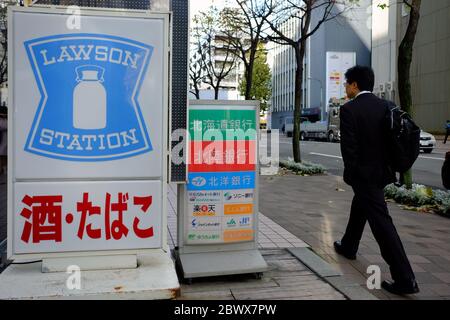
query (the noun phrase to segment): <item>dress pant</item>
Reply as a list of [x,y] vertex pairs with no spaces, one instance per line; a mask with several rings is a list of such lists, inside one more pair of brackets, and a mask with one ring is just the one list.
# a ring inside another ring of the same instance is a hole
[[341,243],[344,249],[351,253],[356,253],[367,221],[380,248],[381,254],[383,258],[389,266],[393,280],[401,282],[416,279],[401,241],[388,210],[387,205],[385,201],[383,189],[375,186],[362,185],[352,186],[355,194],[352,203],[350,216],[346,231]]

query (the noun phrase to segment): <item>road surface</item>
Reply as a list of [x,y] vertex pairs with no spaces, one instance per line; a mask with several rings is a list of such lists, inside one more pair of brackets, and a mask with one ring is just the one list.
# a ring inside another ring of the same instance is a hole
[[[444,160],[446,151],[450,150],[450,144],[447,148],[438,140],[438,147],[430,154],[421,153],[413,168],[413,178],[415,183],[423,184],[431,187],[443,189],[441,177],[441,170]],[[320,164],[326,167],[329,173],[342,176],[343,172],[343,163],[339,143],[332,143],[316,141],[305,141],[301,143],[301,151],[302,159],[312,162]],[[280,135],[280,143],[279,145],[280,159],[292,158],[292,139],[284,136]]]

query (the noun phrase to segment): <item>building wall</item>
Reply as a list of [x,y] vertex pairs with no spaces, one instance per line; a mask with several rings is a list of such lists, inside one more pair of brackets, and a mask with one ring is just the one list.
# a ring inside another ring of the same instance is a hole
[[[304,63],[304,76],[303,87],[304,92],[302,107],[307,108],[318,107],[322,105],[322,109],[325,110],[326,82],[326,51],[351,52],[356,52],[358,64],[371,65],[371,0],[361,0],[358,7],[353,8],[337,18],[324,23],[314,35],[309,39],[307,51]],[[272,95],[271,108],[269,115],[272,129],[281,129],[285,117],[293,117],[294,97],[294,75],[296,64],[292,49],[287,46],[272,45],[269,51],[272,62]],[[285,25],[285,31],[293,33],[298,31],[298,25],[294,23]],[[316,26],[320,13],[317,9],[310,26]],[[342,11],[342,7],[336,8]]]
[[[326,52],[356,52],[356,64],[371,66],[371,23],[370,0],[360,0],[359,5],[350,9],[336,8],[346,12],[343,15],[327,22],[311,37],[310,46],[310,64],[309,81],[310,93],[309,108],[321,107],[325,117],[326,105],[326,85],[327,81],[326,68]],[[314,26],[316,21],[320,18],[320,12],[317,12],[312,22]]]
[[385,4],[387,0],[374,0],[372,8],[373,25],[372,30],[372,65],[375,75],[375,87],[374,92],[378,95],[391,100],[396,100],[396,82],[397,75],[396,71],[397,45],[397,11],[398,9],[397,0],[389,0],[389,6],[383,9],[377,6],[380,4]]
[[[414,47],[413,58],[411,69],[411,76],[413,99],[413,116],[418,125],[423,129],[427,131],[440,132],[444,131],[445,120],[450,119],[450,1],[446,0],[433,0],[431,1],[422,1],[421,14],[418,30]],[[409,16],[402,17],[402,12],[398,9],[399,25],[398,31],[402,34],[398,37],[398,45],[407,27]]]
[[[288,117],[292,117],[294,109],[295,79],[296,62],[294,52],[291,46],[278,44],[271,42],[268,52],[268,61],[271,61],[272,86],[271,109],[269,113],[270,121],[272,129],[281,129],[284,122],[284,118]],[[290,19],[281,26],[281,31],[287,36],[294,39],[298,37],[299,29],[299,19]],[[305,108],[307,99],[306,84],[304,81],[303,88],[304,92],[302,104]],[[308,55],[308,53],[303,66],[306,74]]]
[[[445,121],[450,118],[450,0],[433,0],[431,1],[422,1],[421,8],[421,16],[414,46],[411,70],[411,77],[413,104],[412,116],[418,125],[424,130],[434,132],[443,132]],[[374,28],[372,33],[373,49],[372,60],[376,78],[376,84],[375,91],[380,95],[399,103],[398,93],[397,70],[398,48],[402,40],[409,21],[409,14],[403,5],[397,5],[398,0],[390,0],[390,6],[382,10],[376,6],[381,0],[374,0],[373,11]],[[386,88],[386,83],[393,82],[392,88]],[[384,84],[384,94],[380,91]]]

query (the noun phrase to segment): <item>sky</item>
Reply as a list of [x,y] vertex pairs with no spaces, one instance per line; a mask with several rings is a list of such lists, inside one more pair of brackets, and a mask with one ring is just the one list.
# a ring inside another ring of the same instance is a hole
[[190,5],[190,15],[191,19],[197,13],[202,10],[205,10],[212,4],[220,8],[224,6],[225,0],[191,0],[189,1]]

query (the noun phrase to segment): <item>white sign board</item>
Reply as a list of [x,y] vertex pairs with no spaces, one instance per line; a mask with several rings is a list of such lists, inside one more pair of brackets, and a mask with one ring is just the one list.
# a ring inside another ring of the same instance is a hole
[[328,112],[328,106],[330,102],[330,99],[341,99],[346,97],[346,94],[344,85],[345,79],[345,72],[350,68],[356,65],[356,52],[327,52],[326,55],[326,109]]
[[258,204],[259,156],[259,103],[255,101],[224,101],[192,100],[189,105],[188,120],[189,135],[188,142],[188,180],[186,186],[178,186],[179,200],[177,204],[178,216],[178,245],[176,249],[176,255],[185,278],[192,278],[217,275],[259,273],[267,270],[267,264],[257,250],[258,236],[258,218],[259,208]]
[[258,147],[257,131],[259,127],[259,115],[258,108],[254,102],[239,105],[239,102],[217,101],[209,105],[191,101],[189,108],[189,137],[187,198],[187,208],[185,238],[185,244],[225,244],[255,241],[257,206],[256,195],[257,191]]
[[110,250],[160,248],[162,219],[161,212],[161,185],[159,181],[139,181],[131,182],[118,181],[114,182],[48,182],[40,183],[38,189],[35,182],[17,183],[15,187],[15,201],[14,205],[18,214],[14,226],[15,244],[14,249],[17,254],[45,252],[89,251],[94,248],[98,250]]
[[14,8],[9,13],[9,48],[10,104],[11,114],[9,128],[13,133],[9,142],[11,163],[9,179],[9,255],[59,253],[63,252],[160,248],[164,246],[165,218],[165,188],[167,160],[168,76],[168,14],[146,14],[115,11],[81,10],[80,29],[70,30],[67,23],[69,16],[64,9]]

